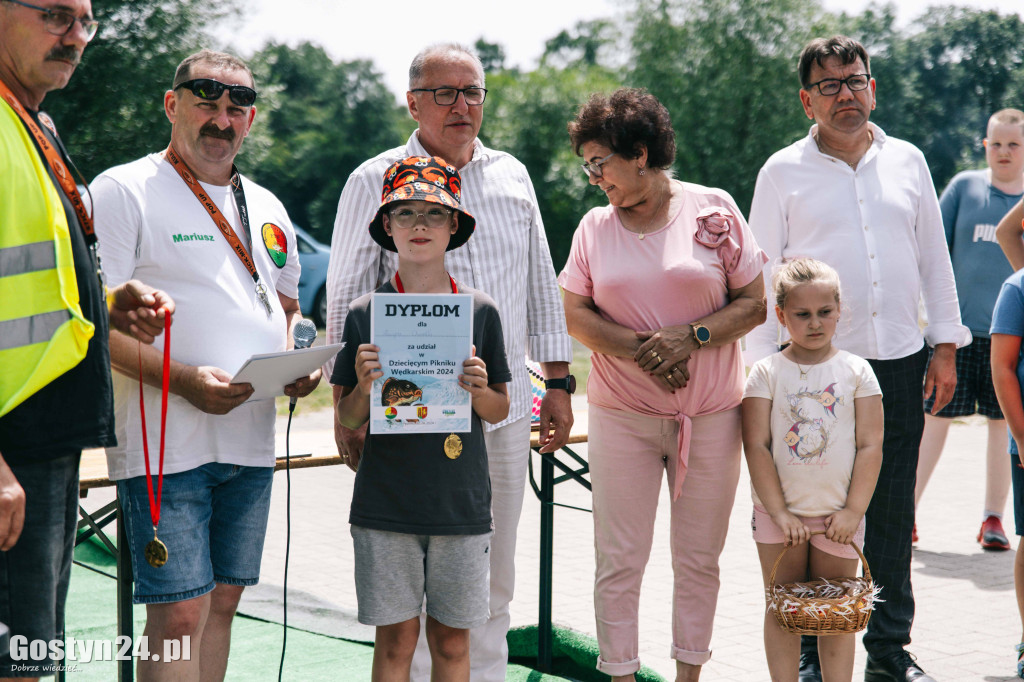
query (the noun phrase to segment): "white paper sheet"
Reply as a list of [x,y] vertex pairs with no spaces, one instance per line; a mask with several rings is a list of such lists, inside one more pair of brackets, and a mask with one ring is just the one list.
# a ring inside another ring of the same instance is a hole
[[342,349],[344,343],[321,346],[280,352],[254,355],[246,361],[232,379],[231,383],[251,383],[255,390],[252,396],[246,402],[284,395],[284,387],[298,379],[307,376]]

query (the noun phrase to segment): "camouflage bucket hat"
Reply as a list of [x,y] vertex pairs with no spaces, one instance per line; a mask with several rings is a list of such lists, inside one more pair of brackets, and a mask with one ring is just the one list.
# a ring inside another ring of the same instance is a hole
[[475,227],[475,218],[461,207],[461,179],[457,169],[439,157],[414,156],[395,163],[384,173],[381,204],[369,227],[370,236],[383,248],[396,252],[394,241],[383,229],[383,216],[390,204],[400,201],[423,201],[441,204],[459,213],[457,231],[451,236],[447,251],[453,250],[464,244],[471,236]]

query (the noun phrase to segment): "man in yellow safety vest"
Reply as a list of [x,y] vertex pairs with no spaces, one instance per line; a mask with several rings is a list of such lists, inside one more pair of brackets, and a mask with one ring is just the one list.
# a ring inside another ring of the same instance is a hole
[[0,0],[0,584],[0,620],[16,635],[48,643],[46,659],[14,662],[9,656],[0,657],[0,678],[53,674],[50,643],[62,637],[64,603],[68,587],[77,514],[79,461],[82,449],[114,444],[112,395],[107,323],[150,344],[175,307],[168,296],[134,280],[106,293],[96,253],[90,208],[83,200],[69,171],[73,167],[50,119],[39,108],[47,92],[65,87],[97,27],[89,0],[40,0],[41,6],[17,0]]

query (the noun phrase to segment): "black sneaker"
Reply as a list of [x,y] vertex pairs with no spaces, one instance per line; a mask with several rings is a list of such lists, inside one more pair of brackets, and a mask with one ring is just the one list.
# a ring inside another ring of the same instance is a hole
[[937,682],[917,665],[914,657],[908,652],[902,649],[895,653],[884,657],[875,658],[869,655],[867,661],[864,678],[865,682]]
[[816,651],[814,654],[806,653],[801,653],[800,658],[798,682],[822,682],[822,677],[819,660]]

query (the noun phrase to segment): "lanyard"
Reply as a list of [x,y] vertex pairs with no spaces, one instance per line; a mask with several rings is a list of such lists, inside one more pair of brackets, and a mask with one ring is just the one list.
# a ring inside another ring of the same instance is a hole
[[4,82],[0,79],[0,95],[19,116],[35,140],[51,168],[63,192],[70,202],[78,218],[88,246],[92,247],[96,241],[92,217],[86,207],[68,168],[58,152],[48,140],[32,117]]
[[[248,250],[242,243],[233,228],[213,201],[207,194],[182,158],[169,146],[166,152],[166,158],[204,208],[227,241],[254,281],[257,295],[270,318],[273,312],[264,286]],[[243,231],[247,236],[251,236],[247,207],[240,175],[232,165],[231,184]]]
[[[395,279],[396,289],[398,293],[403,294],[405,293],[404,287],[401,281],[400,275],[396,272],[395,275]],[[458,294],[458,288],[453,278],[449,274],[449,279],[451,284],[452,294]]]

